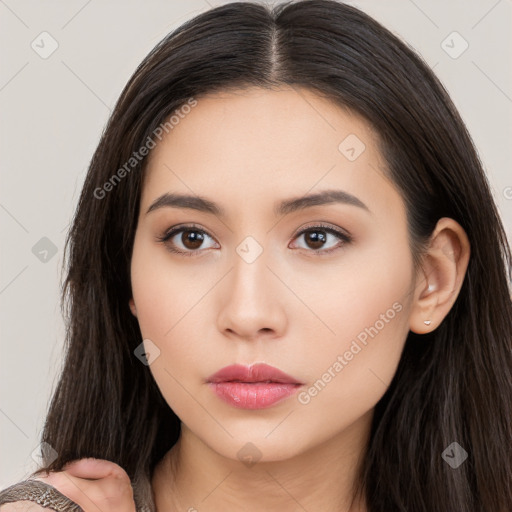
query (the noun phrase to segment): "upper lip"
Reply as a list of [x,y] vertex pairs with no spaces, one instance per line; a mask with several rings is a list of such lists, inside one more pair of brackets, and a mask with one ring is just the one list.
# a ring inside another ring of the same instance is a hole
[[261,363],[247,366],[236,364],[224,367],[209,377],[208,382],[216,383],[233,381],[242,382],[271,382],[280,383],[303,384],[295,378],[274,367]]

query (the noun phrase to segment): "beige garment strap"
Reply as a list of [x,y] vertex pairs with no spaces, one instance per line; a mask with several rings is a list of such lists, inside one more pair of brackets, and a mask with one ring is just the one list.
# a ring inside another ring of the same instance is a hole
[[31,501],[36,503],[43,507],[52,509],[56,512],[84,512],[80,506],[61,493],[55,488],[44,482],[29,479],[15,484],[1,491],[0,492],[0,505],[20,501]]

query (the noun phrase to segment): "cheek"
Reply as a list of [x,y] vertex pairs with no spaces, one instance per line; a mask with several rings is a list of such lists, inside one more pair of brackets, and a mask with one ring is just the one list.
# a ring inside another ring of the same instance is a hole
[[370,253],[359,252],[355,260],[331,275],[328,287],[315,297],[309,297],[317,306],[317,315],[333,330],[314,347],[305,346],[304,359],[309,361],[308,369],[309,387],[297,398],[305,407],[320,412],[335,424],[359,417],[374,406],[386,391],[395,373],[409,329],[409,315],[412,297],[411,291],[412,261],[407,246],[396,246],[394,250],[383,250]]
[[205,291],[212,286],[215,280],[215,276],[204,273],[199,277],[195,266],[185,261],[182,265],[170,263],[170,255],[160,247],[155,247],[155,243],[150,241],[148,237],[141,233],[140,237],[135,239],[131,268],[131,280],[133,296],[137,309],[137,317],[143,337],[163,341],[170,339],[176,329],[183,321],[187,322],[188,315],[197,305]]
[[191,381],[200,382],[203,378],[201,362],[207,360],[217,349],[203,335],[208,321],[202,303],[207,293],[219,278],[212,272],[202,272],[200,279],[194,266],[186,263],[181,266],[169,265],[169,256],[165,251],[157,250],[147,242],[136,239],[132,256],[131,277],[133,296],[137,310],[137,319],[143,339],[149,340],[159,348],[159,355],[150,365],[150,370],[168,403],[179,415],[181,403],[185,409],[190,407],[190,397],[181,386]]

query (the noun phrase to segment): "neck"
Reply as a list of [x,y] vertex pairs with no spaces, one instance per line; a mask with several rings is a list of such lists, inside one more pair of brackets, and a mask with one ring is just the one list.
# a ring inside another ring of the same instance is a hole
[[356,475],[368,442],[373,409],[345,430],[324,442],[285,460],[271,461],[262,461],[252,464],[222,456],[206,445],[183,424],[179,440],[156,467],[152,481],[157,511],[169,511],[173,510],[205,512],[223,510],[227,512],[238,510],[249,512],[265,510],[270,511],[289,512],[299,510],[313,510],[317,512],[362,512],[366,510],[362,501],[352,499]]

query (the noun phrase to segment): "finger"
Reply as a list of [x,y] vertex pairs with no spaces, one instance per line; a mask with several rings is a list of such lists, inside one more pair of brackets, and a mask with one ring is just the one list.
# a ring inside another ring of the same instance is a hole
[[103,512],[94,501],[95,495],[94,489],[86,489],[85,484],[89,482],[94,483],[98,488],[99,482],[92,482],[89,480],[79,479],[68,474],[64,471],[55,472],[53,471],[46,475],[46,474],[35,477],[34,480],[38,480],[52,486],[65,496],[78,505],[86,512]]
[[84,458],[67,463],[62,469],[74,477],[86,479],[99,479],[111,476],[118,478],[125,478],[129,480],[128,476],[124,469],[115,463],[104,459],[88,458]]
[[104,512],[124,510],[135,510],[133,499],[133,490],[129,478],[120,477],[111,475],[103,478],[97,479],[97,472],[94,478],[88,479],[73,476],[67,471],[51,472],[48,476],[44,476],[37,478],[54,487],[70,499],[79,505],[87,512]]

